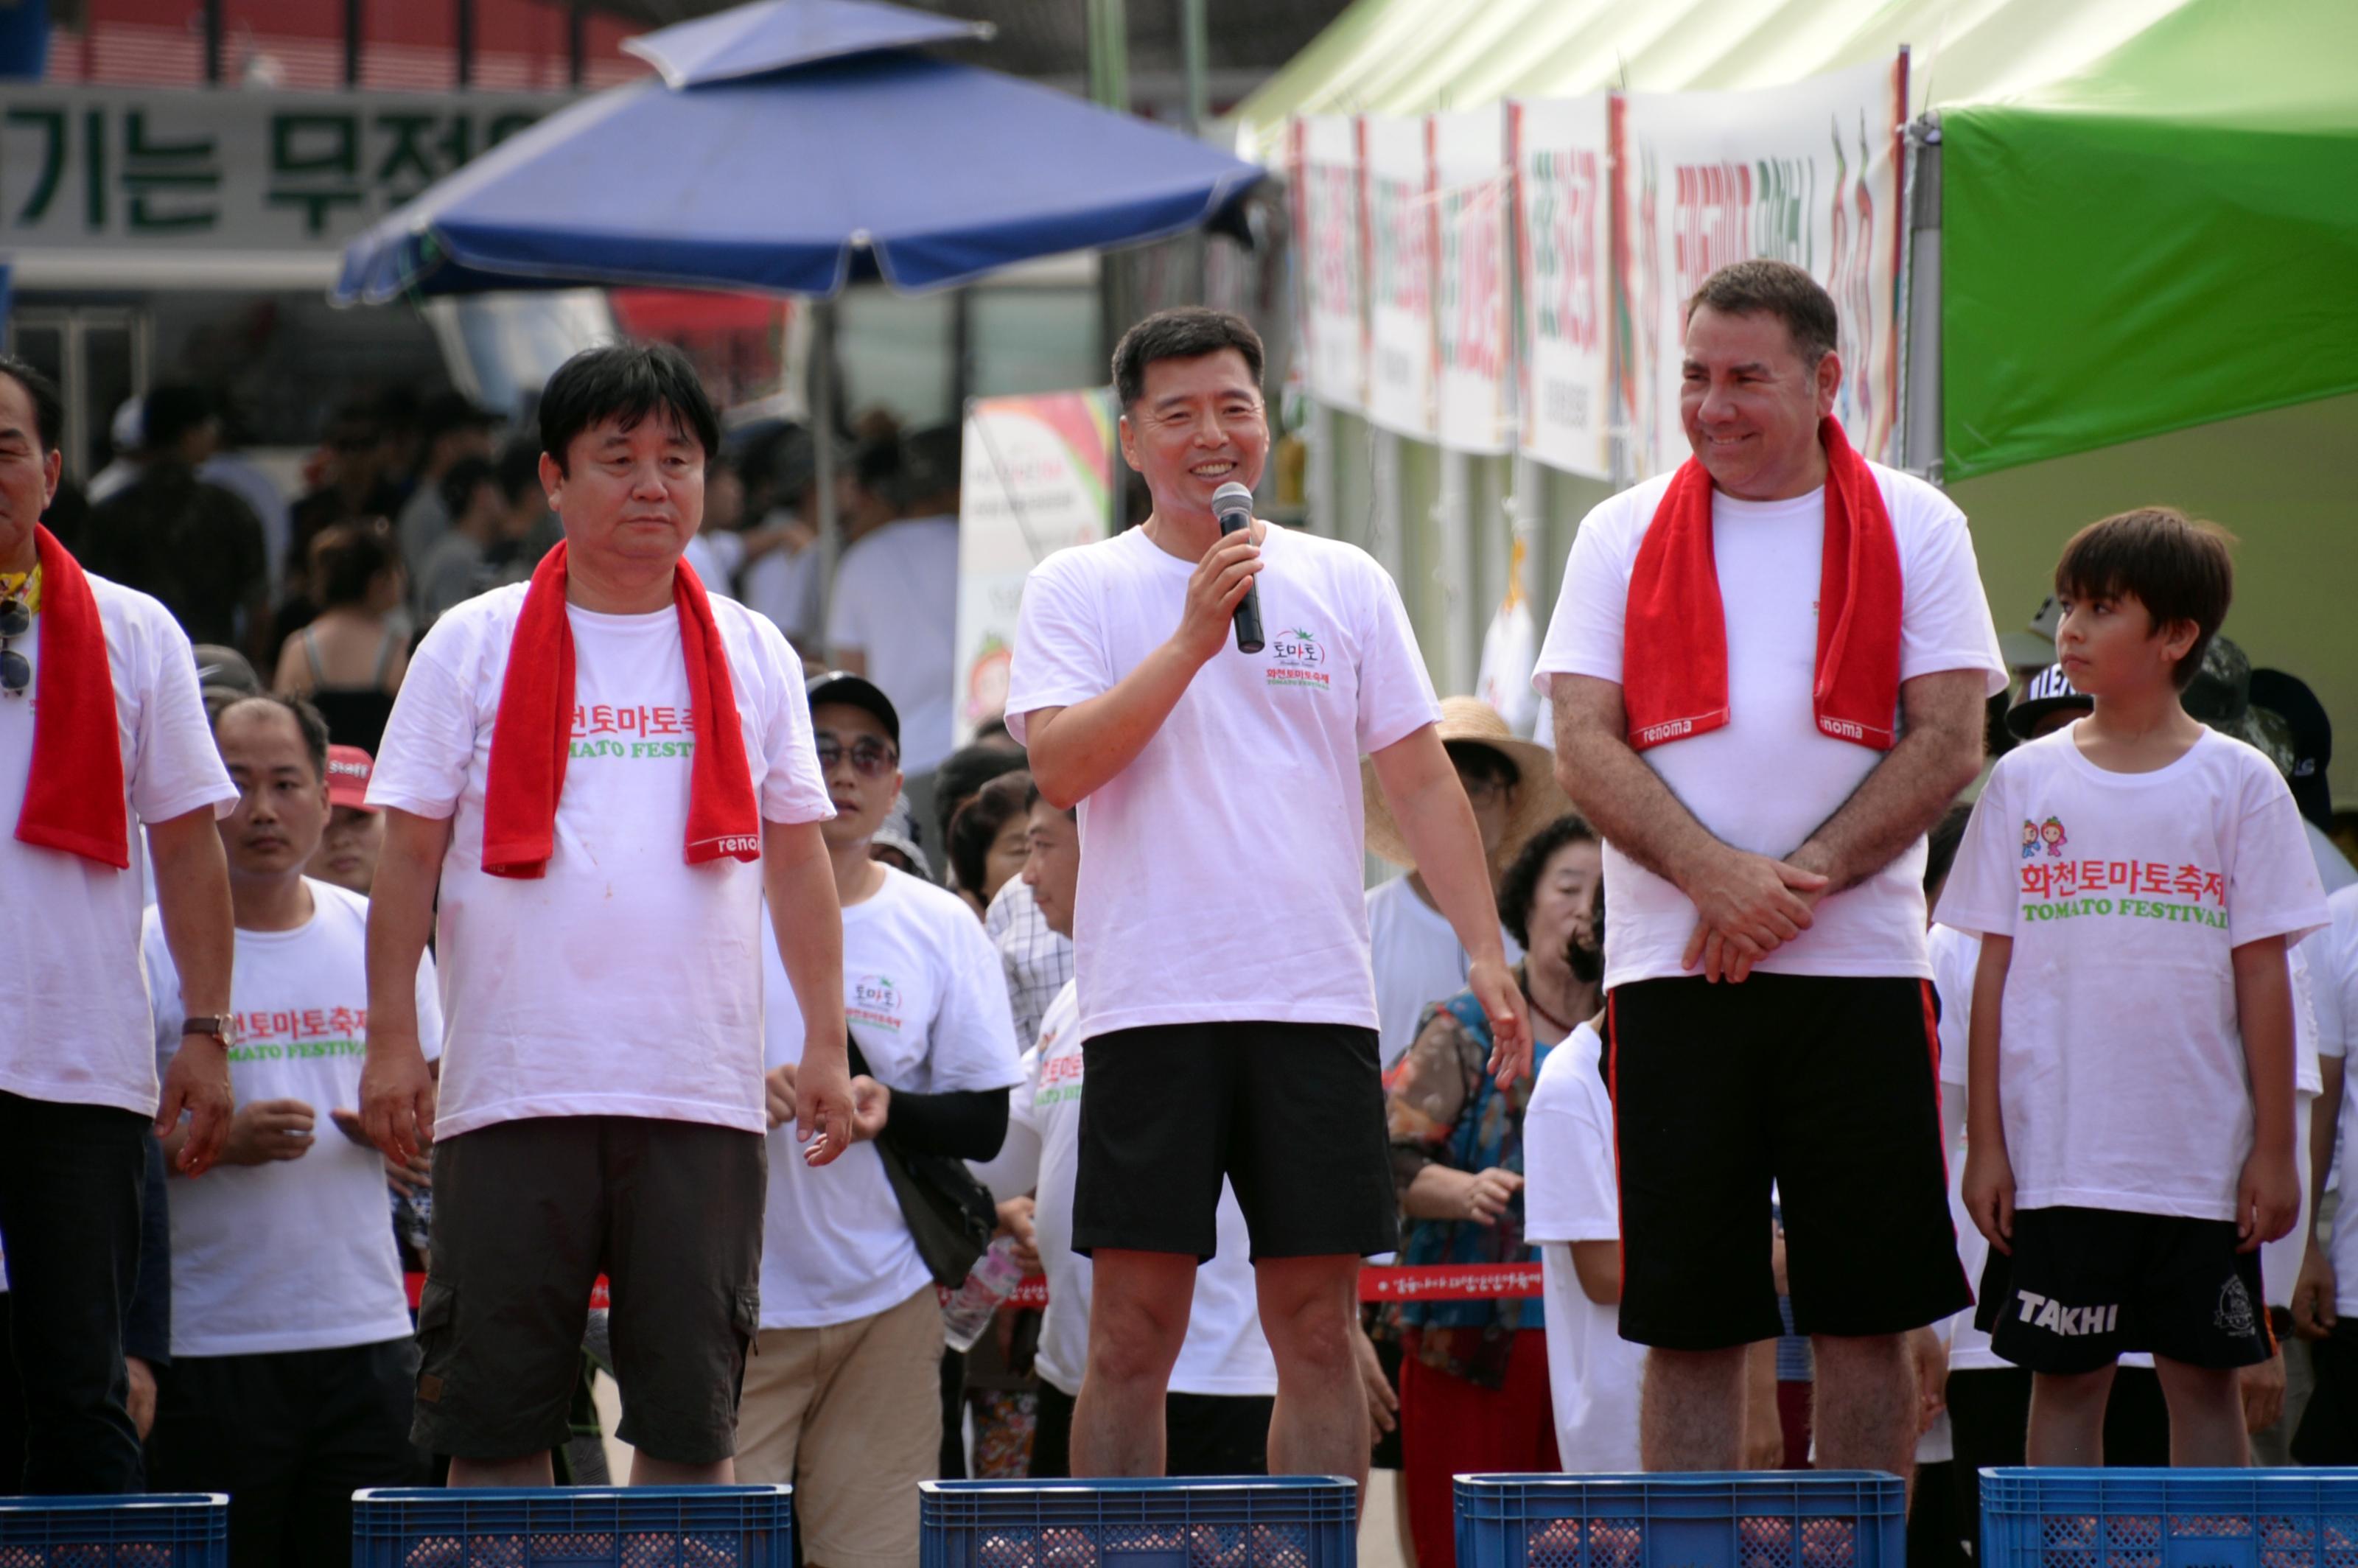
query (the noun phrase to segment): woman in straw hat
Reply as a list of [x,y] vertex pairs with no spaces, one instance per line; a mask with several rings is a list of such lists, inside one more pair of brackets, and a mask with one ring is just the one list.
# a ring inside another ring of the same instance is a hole
[[[1369,854],[1409,870],[1407,876],[1388,880],[1367,892],[1367,909],[1379,1011],[1380,1059],[1388,1072],[1407,1049],[1427,1008],[1466,986],[1468,958],[1414,865],[1414,857],[1373,776],[1372,762],[1362,762],[1367,806],[1366,843]],[[1461,696],[1444,699],[1438,730],[1472,804],[1493,881],[1539,827],[1573,809],[1553,775],[1552,753],[1538,744],[1514,737],[1503,718],[1478,697]],[[1506,950],[1510,962],[1522,956],[1510,940]]]

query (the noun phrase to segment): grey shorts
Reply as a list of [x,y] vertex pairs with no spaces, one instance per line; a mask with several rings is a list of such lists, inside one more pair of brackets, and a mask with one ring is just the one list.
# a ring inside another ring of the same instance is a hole
[[626,1396],[618,1437],[656,1459],[711,1465],[731,1456],[746,1350],[756,1330],[768,1144],[761,1135],[698,1122],[600,1116],[526,1119],[474,1130],[435,1145],[431,1265],[418,1309],[419,1367],[412,1441],[429,1453],[478,1460],[516,1459],[564,1445],[592,1286],[601,1272],[609,1279],[614,1370]]

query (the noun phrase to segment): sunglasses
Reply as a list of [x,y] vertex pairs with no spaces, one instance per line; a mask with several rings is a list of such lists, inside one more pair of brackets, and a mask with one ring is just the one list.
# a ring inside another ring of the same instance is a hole
[[861,776],[871,779],[883,776],[897,766],[899,755],[896,748],[871,738],[861,738],[848,749],[834,736],[821,732],[816,739],[816,753],[823,772],[831,769],[848,756],[855,771]]
[[21,598],[0,599],[0,692],[10,697],[21,697],[29,687],[32,676],[31,662],[23,654],[7,646],[8,643],[27,633],[33,622],[30,610]]

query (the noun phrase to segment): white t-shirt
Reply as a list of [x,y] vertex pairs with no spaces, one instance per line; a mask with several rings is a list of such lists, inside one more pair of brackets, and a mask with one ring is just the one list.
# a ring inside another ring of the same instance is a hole
[[[436,1126],[439,1137],[525,1117],[608,1114],[698,1121],[760,1132],[766,1127],[761,1065],[763,865],[727,859],[690,867],[683,857],[694,732],[676,611],[620,617],[568,607],[577,670],[572,750],[556,816],[554,854],[540,880],[492,877],[481,866],[489,759],[512,635],[528,589],[516,583],[466,600],[438,620],[412,658],[368,787],[370,804],[455,821],[441,876],[438,930],[447,1055]],[[713,594],[755,796],[764,821],[794,825],[832,816],[811,737],[800,665],[775,629],[729,599]]]
[[[200,1178],[170,1184],[173,1355],[200,1357],[291,1352],[377,1343],[412,1333],[400,1263],[388,1213],[384,1162],[376,1151],[352,1142],[330,1119],[333,1108],[357,1109],[367,1016],[365,954],[366,898],[322,881],[305,879],[316,907],[310,922],[289,932],[236,931],[232,1002],[236,1037],[229,1054],[233,1095],[239,1107],[278,1098],[300,1099],[315,1113],[312,1146],[298,1160],[214,1168]],[[162,1063],[178,1047],[183,1010],[178,979],[157,915],[148,913],[143,942],[156,1025],[152,1054]],[[441,1024],[432,957],[425,956],[416,981],[421,1033],[430,1060]]]
[[729,529],[699,529],[683,548],[683,558],[697,573],[708,593],[731,594],[735,574],[745,555],[743,535]]
[[952,751],[957,680],[955,656],[959,541],[956,518],[943,516],[896,521],[862,536],[844,552],[837,576],[827,624],[827,645],[863,651],[868,677],[886,693],[899,716],[903,770],[911,776],[931,772]]
[[742,602],[771,621],[789,638],[804,643],[816,643],[819,619],[821,550],[814,544],[796,549],[782,549],[769,552],[744,568],[742,575]]
[[[882,890],[843,911],[845,1017],[874,1077],[888,1087],[924,1093],[1005,1088],[1019,1078],[1017,1051],[1000,959],[972,913],[954,893],[888,867]],[[807,1166],[791,1120],[772,1130],[761,1295],[761,1325],[766,1329],[846,1324],[899,1304],[930,1281],[873,1143],[858,1142],[824,1168]],[[803,1018],[763,919],[767,1070],[801,1061],[805,1043]]]
[[1619,1336],[1617,1307],[1592,1302],[1581,1289],[1569,1243],[1619,1239],[1613,1109],[1601,1072],[1603,1039],[1585,1022],[1543,1060],[1525,1115],[1525,1238],[1541,1248],[1552,1396],[1560,1455],[1565,1472],[1633,1473],[1640,1469],[1638,1415],[1644,1348]]
[[40,617],[10,646],[34,665],[33,684],[25,696],[0,698],[0,924],[8,933],[0,951],[0,1090],[39,1100],[111,1107],[153,1116],[160,1092],[140,956],[143,903],[139,825],[168,820],[211,805],[218,816],[233,810],[238,796],[218,755],[199,694],[191,644],[167,610],[155,598],[90,575],[110,662],[134,854],[134,868],[119,871],[68,852],[22,843],[15,836],[28,783],[40,685]]
[[[2334,892],[2328,900],[2331,927],[2311,939],[2312,994],[2318,1021],[2320,1054],[2346,1059],[2353,1033],[2358,1033],[2358,886]],[[2358,1094],[2346,1087],[2336,1133],[2343,1176],[2342,1200],[2335,1217],[2330,1241],[2330,1260],[2336,1271],[2336,1314],[2358,1314],[2358,1205],[2349,1188],[2350,1152],[2358,1146]]]
[[[1196,673],[1174,709],[1130,764],[1078,805],[1083,856],[1075,916],[1083,1036],[1157,1024],[1224,1020],[1378,1026],[1363,892],[1364,820],[1358,760],[1438,719],[1438,706],[1396,586],[1367,554],[1349,545],[1271,527],[1264,537],[1258,587],[1267,645],[1260,654],[1240,654],[1231,640]],[[1169,638],[1178,626],[1195,564],[1166,553],[1136,528],[1111,539],[1061,550],[1032,572],[1024,589],[1007,707],[1011,733],[1023,741],[1031,713],[1101,696]]]
[[[1714,492],[1714,549],[1725,610],[1730,718],[1723,728],[1639,753],[1704,827],[1731,847],[1779,858],[1792,852],[1849,798],[1887,753],[1823,735],[1812,712],[1823,516],[1823,490],[1787,501],[1754,503]],[[1896,536],[1903,580],[1900,679],[1965,668],[1985,671],[1988,694],[2005,689],[2008,676],[1982,588],[1964,516],[1943,494],[1922,481],[1872,464]],[[1564,673],[1621,683],[1627,601],[1636,557],[1671,476],[1664,474],[1599,503],[1581,524],[1534,679],[1544,693]],[[1818,903],[1812,926],[1755,966],[1764,973],[1930,978],[1922,939],[1924,847],[1920,840],[1863,883]],[[1613,913],[1606,953],[1606,987],[1678,975],[1697,916],[1685,894],[1607,844],[1603,854],[1606,897]]]
[[[1037,1245],[1050,1290],[1034,1362],[1042,1378],[1067,1395],[1076,1395],[1086,1368],[1093,1272],[1091,1261],[1073,1251],[1072,1237],[1084,1063],[1076,985],[1067,983],[1044,1016],[1039,1044],[1023,1055],[1024,1080],[1011,1091],[1009,1141],[999,1158],[976,1169],[1001,1200],[1034,1189]],[[1168,1386],[1173,1392],[1228,1396],[1270,1396],[1277,1391],[1274,1360],[1260,1325],[1248,1227],[1232,1187],[1224,1181],[1217,1212],[1216,1255],[1196,1268],[1188,1327]]]
[[1999,1056],[2003,1119],[2020,1209],[2071,1206],[2223,1220],[2234,1218],[2235,1188],[2251,1144],[2252,1113],[2230,958],[2232,947],[2275,935],[2296,940],[2329,918],[2289,789],[2257,751],[2208,730],[2170,766],[2144,774],[2104,772],[2081,754],[2071,725],[2002,757],[1978,801],[1942,900],[1939,919],[1962,930],[2015,938],[2004,995]]
[[[1376,989],[1381,1064],[1388,1072],[1413,1043],[1424,1010],[1466,989],[1470,961],[1445,916],[1416,895],[1405,873],[1368,890],[1365,896]],[[1520,961],[1523,951],[1502,928],[1501,938],[1509,963]]]

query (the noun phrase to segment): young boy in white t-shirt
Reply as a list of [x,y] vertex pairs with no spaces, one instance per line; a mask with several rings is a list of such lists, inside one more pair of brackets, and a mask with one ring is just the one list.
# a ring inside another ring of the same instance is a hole
[[2061,663],[2093,714],[2001,759],[1979,802],[1936,918],[1983,937],[1972,1002],[1966,1209],[1993,1246],[1976,1314],[1998,1355],[2035,1372],[2027,1454],[2031,1465],[2101,1464],[2103,1419],[2118,1357],[2151,1350],[2169,1405],[2174,1465],[2241,1465],[2248,1455],[2236,1369],[2271,1356],[2257,1249],[2294,1224],[2300,1198],[2294,1151],[2295,1025],[2286,946],[2326,922],[2323,896],[2289,791],[2266,758],[2189,717],[2179,697],[2225,615],[2233,589],[2227,535],[2173,511],[2150,507],[2104,519],[2073,536],[2056,569]]

